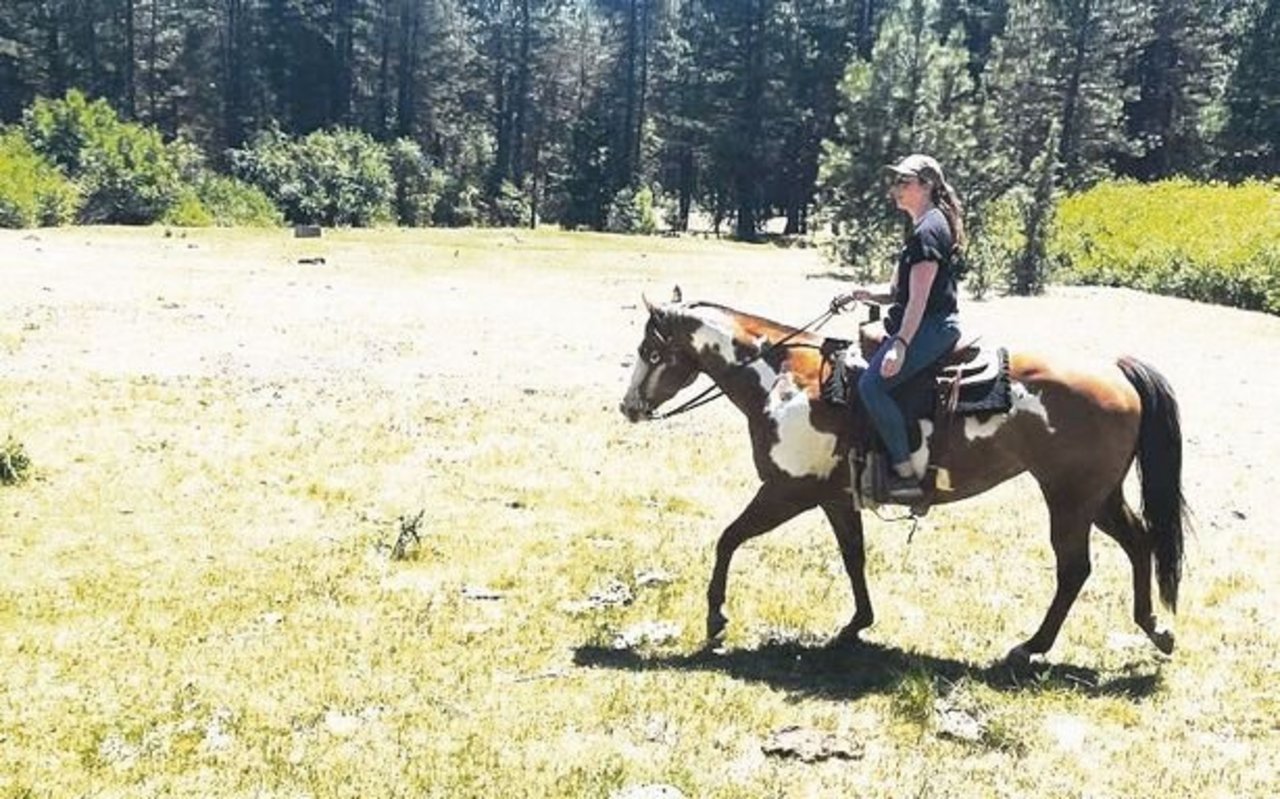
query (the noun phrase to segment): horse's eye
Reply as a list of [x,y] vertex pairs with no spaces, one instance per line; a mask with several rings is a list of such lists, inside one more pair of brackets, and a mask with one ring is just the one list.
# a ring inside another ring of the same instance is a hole
[[655,349],[650,352],[647,357],[648,362],[652,365],[657,365],[662,359],[662,353]]

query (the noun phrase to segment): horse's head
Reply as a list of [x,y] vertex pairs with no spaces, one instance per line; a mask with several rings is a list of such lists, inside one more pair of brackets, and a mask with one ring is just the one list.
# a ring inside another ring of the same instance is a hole
[[700,368],[686,329],[687,318],[681,312],[682,295],[677,286],[670,305],[656,306],[644,299],[649,315],[645,327],[630,385],[620,406],[620,411],[632,422],[649,418],[656,409],[694,381]]

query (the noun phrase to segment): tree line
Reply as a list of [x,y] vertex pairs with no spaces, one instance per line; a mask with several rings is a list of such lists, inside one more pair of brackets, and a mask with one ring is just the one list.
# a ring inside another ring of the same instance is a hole
[[821,209],[852,260],[873,250],[887,222],[877,169],[908,150],[931,150],[948,166],[979,219],[1017,217],[1022,236],[1035,239],[1039,209],[1057,192],[1086,188],[1101,177],[1234,179],[1280,175],[1280,0],[9,0],[0,6],[0,122],[17,122],[38,96],[60,97],[73,87],[106,101],[125,119],[193,143],[226,172],[235,154],[339,126],[387,143],[408,140],[459,193],[570,227],[605,228],[620,196],[632,203],[643,191],[657,197],[673,228],[684,229],[697,208],[744,239],[756,238],[766,217],[784,216],[788,233],[809,232]]

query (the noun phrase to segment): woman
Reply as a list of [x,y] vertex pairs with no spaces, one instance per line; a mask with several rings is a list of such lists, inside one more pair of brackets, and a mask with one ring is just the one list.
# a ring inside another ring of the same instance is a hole
[[957,320],[957,291],[954,262],[966,243],[960,203],[937,161],[928,155],[912,154],[887,169],[892,175],[891,196],[897,207],[911,216],[913,228],[900,253],[894,280],[886,289],[860,288],[832,300],[834,311],[851,301],[871,301],[891,304],[884,325],[890,335],[876,352],[859,382],[859,393],[888,452],[892,465],[888,488],[891,500],[910,502],[923,497],[920,480],[910,460],[905,418],[889,393],[894,387],[929,366],[952,349],[960,335]]

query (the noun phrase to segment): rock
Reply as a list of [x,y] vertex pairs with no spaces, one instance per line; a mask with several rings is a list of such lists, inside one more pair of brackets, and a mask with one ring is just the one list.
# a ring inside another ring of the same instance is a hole
[[987,724],[982,712],[963,690],[954,690],[947,695],[936,699],[934,703],[935,723],[939,736],[972,743],[980,741],[986,733]]
[[639,569],[634,573],[636,586],[642,588],[665,585],[672,583],[675,579],[673,575],[659,568],[652,569]]
[[617,635],[613,642],[613,649],[618,650],[629,650],[645,644],[652,645],[661,645],[679,637],[682,628],[674,622],[644,622],[629,627]]
[[860,743],[849,741],[842,741],[833,735],[802,727],[791,725],[776,730],[762,743],[761,748],[766,755],[785,758],[796,758],[808,764],[829,759],[855,760],[864,757],[864,748]]

